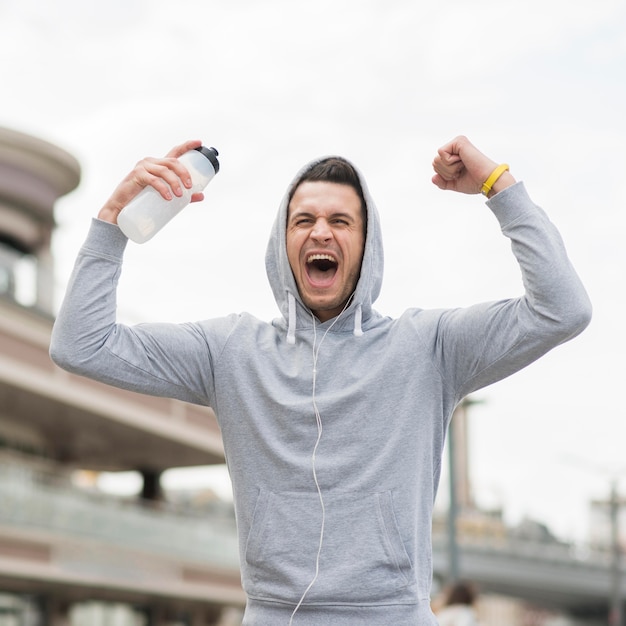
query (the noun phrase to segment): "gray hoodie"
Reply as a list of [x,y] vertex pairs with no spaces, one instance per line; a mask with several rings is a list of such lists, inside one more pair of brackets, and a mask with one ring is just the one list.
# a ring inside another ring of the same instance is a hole
[[80,254],[52,334],[51,357],[63,368],[125,389],[211,406],[217,413],[233,485],[239,538],[242,581],[249,600],[243,624],[254,626],[287,626],[297,604],[302,601],[292,621],[296,626],[426,626],[438,623],[430,610],[432,510],[439,480],[445,433],[454,408],[466,395],[523,368],[553,347],[579,334],[590,320],[591,308],[586,294],[568,259],[559,235],[542,210],[532,203],[520,182],[487,201],[511,243],[522,272],[525,294],[519,298],[448,310],[408,309],[398,320],[382,316],[372,308],[381,287],[383,268],[382,242],[377,211],[362,180],[367,206],[367,236],[361,275],[352,301],[340,316],[321,324],[301,302],[287,259],[285,240],[287,194],[281,205],[266,252],[266,271],[282,316],[269,324],[244,313],[189,324],[145,324],[129,327],[116,323],[115,293],[126,241],[118,227],[95,219]]

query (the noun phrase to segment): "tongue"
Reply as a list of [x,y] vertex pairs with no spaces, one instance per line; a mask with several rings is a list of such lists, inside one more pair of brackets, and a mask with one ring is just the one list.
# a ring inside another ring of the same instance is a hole
[[326,270],[321,270],[313,264],[307,265],[308,276],[312,284],[317,287],[322,287],[329,286],[334,280],[336,272],[336,267]]

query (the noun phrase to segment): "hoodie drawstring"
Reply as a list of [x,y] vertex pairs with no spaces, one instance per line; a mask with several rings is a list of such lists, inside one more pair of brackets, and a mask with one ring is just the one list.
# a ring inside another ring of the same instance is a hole
[[[296,340],[295,336],[296,332],[296,301],[294,295],[289,291],[287,292],[288,308],[288,320],[287,343],[291,345],[295,345]],[[353,335],[360,338],[363,334],[362,325],[362,305],[358,304],[355,310]],[[347,308],[348,303],[346,305]]]
[[354,336],[359,337],[363,335],[362,324],[362,307],[360,303],[356,307],[355,313],[354,326],[354,330],[353,332]]
[[296,319],[296,302],[295,298],[291,292],[287,292],[288,304],[288,322],[287,343],[291,345],[295,345]]

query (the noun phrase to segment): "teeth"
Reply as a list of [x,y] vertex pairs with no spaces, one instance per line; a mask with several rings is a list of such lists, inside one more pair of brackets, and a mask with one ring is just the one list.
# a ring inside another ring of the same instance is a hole
[[316,261],[325,260],[329,261],[333,263],[336,263],[336,259],[332,256],[327,254],[314,254],[307,257],[307,263],[310,263]]

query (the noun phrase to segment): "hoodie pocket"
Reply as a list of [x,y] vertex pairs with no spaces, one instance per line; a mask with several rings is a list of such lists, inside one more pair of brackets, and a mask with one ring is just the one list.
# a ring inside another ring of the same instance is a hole
[[[397,597],[398,592],[413,582],[412,566],[399,532],[393,510],[391,491],[377,493],[324,494],[325,515],[323,538],[319,561],[319,574],[306,599],[307,603],[347,602],[378,603]],[[319,497],[315,494],[285,493],[274,493],[261,490],[259,495],[247,544],[243,571],[246,590],[251,596],[296,603],[314,578],[322,523],[322,510]]]

